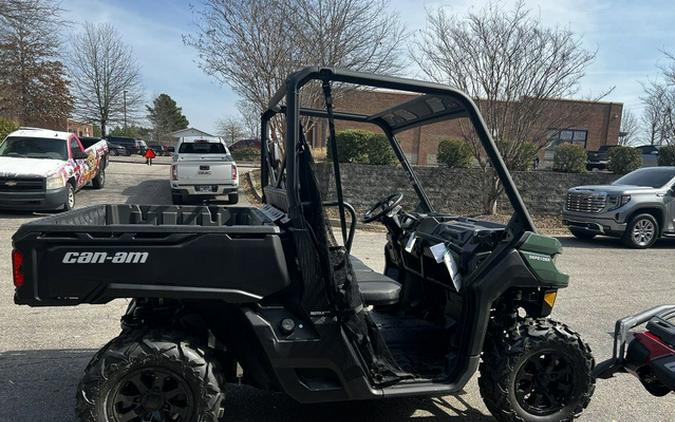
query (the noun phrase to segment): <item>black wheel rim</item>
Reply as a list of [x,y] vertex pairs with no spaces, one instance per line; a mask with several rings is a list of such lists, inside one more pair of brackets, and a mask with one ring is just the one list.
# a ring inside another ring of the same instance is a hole
[[569,357],[557,351],[550,350],[536,352],[528,357],[517,372],[515,379],[515,394],[519,404],[528,413],[539,416],[544,416],[552,414],[567,406],[573,399],[575,381],[573,363]]
[[143,368],[126,374],[116,385],[107,401],[107,420],[118,422],[153,422],[168,421],[175,422],[191,420],[194,409],[194,398],[193,393],[184,379],[172,371],[161,368]]

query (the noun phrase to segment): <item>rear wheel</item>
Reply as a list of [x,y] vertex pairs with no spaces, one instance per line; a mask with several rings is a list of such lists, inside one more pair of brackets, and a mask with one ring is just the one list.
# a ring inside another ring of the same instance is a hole
[[174,194],[176,193],[172,194],[172,203],[175,205],[182,205],[184,202],[184,197],[180,194]]
[[237,204],[239,200],[239,194],[237,193],[232,193],[228,195],[228,200],[229,204]]
[[656,241],[660,232],[659,225],[653,215],[647,213],[643,213],[632,217],[622,238],[624,244],[632,248],[643,249],[651,247]]
[[535,420],[541,422],[570,421],[579,415],[589,403],[595,386],[591,373],[594,363],[589,346],[578,335],[563,324],[552,320],[526,318],[517,320],[515,324],[502,333],[495,332],[488,335],[480,369],[479,387],[487,408],[499,421],[526,421]]
[[[105,183],[105,179],[106,177],[104,168],[101,168],[98,173],[92,180],[92,184],[95,189],[101,189],[104,187]],[[101,162],[100,166],[104,166],[106,164],[103,162]]]
[[78,387],[76,411],[80,421],[196,421],[215,422],[222,416],[224,396],[222,375],[216,360],[212,358],[198,342],[177,332],[151,331],[136,330],[124,333],[113,340],[96,354],[85,370],[85,374]]
[[570,229],[571,234],[576,238],[580,240],[592,240],[596,235],[597,234],[592,232],[576,229]]

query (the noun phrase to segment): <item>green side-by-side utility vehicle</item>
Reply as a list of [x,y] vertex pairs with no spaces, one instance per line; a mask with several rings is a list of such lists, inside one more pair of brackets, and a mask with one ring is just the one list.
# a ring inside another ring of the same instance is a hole
[[[556,239],[539,235],[475,104],[464,94],[444,85],[314,66],[290,75],[262,115],[262,182],[265,202],[261,208],[158,205],[99,205],[25,223],[13,237],[15,302],[32,306],[55,306],[105,303],[118,298],[133,298],[122,320],[122,331],[93,357],[77,390],[77,416],[83,421],[215,421],[227,417],[225,383],[241,383],[285,393],[302,403],[458,394],[478,370],[480,391],[490,412],[501,421],[564,421],[574,419],[588,404],[595,385],[591,373],[594,362],[586,342],[564,324],[549,318],[558,290],[568,286],[568,277],[557,270],[554,262],[562,247]],[[473,128],[503,186],[514,212],[507,225],[441,213],[430,201],[396,138],[400,132],[452,119],[462,119]],[[383,274],[373,270],[351,254],[356,216],[343,194],[335,138],[335,119],[375,125],[385,134],[416,197],[413,206],[402,208],[402,194],[393,192],[366,212],[362,220],[381,223],[387,231]],[[332,91],[353,85],[417,93],[405,103],[369,115],[333,110]],[[322,198],[301,123],[309,119],[327,119],[334,170],[334,198]],[[323,89],[326,109],[301,107],[302,89],[309,84]],[[341,225],[336,242],[323,211],[329,206],[337,209]],[[283,145],[277,144],[279,129],[271,136],[271,126],[285,130]]]

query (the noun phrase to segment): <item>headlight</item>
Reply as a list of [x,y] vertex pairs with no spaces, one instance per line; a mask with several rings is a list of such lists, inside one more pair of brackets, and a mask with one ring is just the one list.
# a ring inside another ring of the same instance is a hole
[[62,175],[58,174],[46,178],[46,189],[49,190],[57,189],[61,188],[65,186],[65,181]]
[[608,196],[608,204],[609,210],[612,210],[617,209],[623,206],[628,203],[631,199],[631,195],[627,195],[623,194],[625,195],[612,195]]

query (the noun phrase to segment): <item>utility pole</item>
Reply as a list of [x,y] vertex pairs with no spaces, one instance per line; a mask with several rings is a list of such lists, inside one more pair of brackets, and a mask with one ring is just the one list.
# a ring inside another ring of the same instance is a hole
[[124,111],[124,126],[125,132],[127,129],[127,105],[126,98],[127,90],[124,90],[123,93]]

